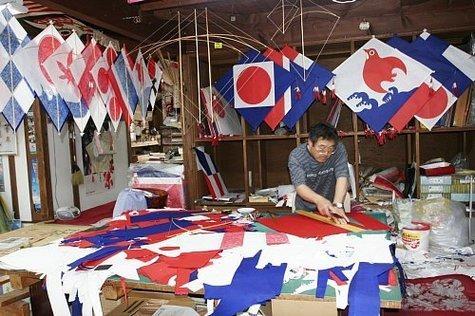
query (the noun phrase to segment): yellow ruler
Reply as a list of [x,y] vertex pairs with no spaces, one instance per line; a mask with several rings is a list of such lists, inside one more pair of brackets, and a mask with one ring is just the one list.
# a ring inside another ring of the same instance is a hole
[[317,214],[307,211],[300,210],[296,210],[295,213],[304,216],[323,222],[352,232],[361,232],[366,231],[366,229],[348,224],[340,224],[336,223],[330,218]]

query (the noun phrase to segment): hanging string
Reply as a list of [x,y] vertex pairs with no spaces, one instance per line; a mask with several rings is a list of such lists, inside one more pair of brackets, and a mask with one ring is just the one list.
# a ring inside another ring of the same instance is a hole
[[201,100],[200,89],[201,85],[200,70],[199,52],[198,33],[197,12],[195,8],[194,12],[195,24],[195,48],[196,52],[195,53],[196,57],[196,61],[197,81],[197,99],[199,110],[199,124],[203,123],[202,122],[201,109]]
[[180,39],[178,43],[179,49],[179,69],[180,101],[181,110],[182,130],[182,134],[185,135],[186,128],[185,127],[185,106],[184,102],[183,83],[183,72],[182,51],[181,30],[181,15],[179,10],[177,14],[178,22],[178,33],[179,39]]
[[210,45],[209,36],[208,15],[208,10],[209,9],[205,8],[206,32],[207,40],[207,50],[208,64],[209,84],[210,89],[209,90],[209,96],[211,111],[213,113],[210,113],[211,117],[211,122],[214,123],[213,101],[212,81],[211,64]]

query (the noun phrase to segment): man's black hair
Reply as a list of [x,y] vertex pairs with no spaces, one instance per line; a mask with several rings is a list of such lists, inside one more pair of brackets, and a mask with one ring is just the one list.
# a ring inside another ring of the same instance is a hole
[[320,137],[324,140],[332,140],[336,143],[338,143],[339,139],[336,129],[331,125],[327,123],[318,123],[312,127],[309,133],[309,140],[313,143],[315,143]]

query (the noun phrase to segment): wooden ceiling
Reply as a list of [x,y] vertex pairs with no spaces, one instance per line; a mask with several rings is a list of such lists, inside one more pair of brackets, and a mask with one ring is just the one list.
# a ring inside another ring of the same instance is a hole
[[[301,42],[299,11],[299,0],[242,0],[146,0],[129,6],[126,0],[35,0],[53,9],[58,9],[73,17],[111,32],[140,42],[144,41],[148,43],[177,37],[177,12],[181,13],[183,35],[194,36],[193,11],[197,9],[200,34],[204,34],[205,26],[204,8],[208,8],[208,18],[210,33],[229,33],[250,36],[268,45],[280,45],[287,43],[299,46]],[[425,28],[432,32],[450,34],[454,39],[466,36],[469,32],[475,30],[475,6],[472,0],[357,0],[351,3],[339,4],[331,0],[302,0],[305,44],[317,48],[328,39],[332,45],[325,48],[324,54],[333,49],[336,53],[345,52],[349,49],[347,45],[349,39],[365,39],[372,34],[386,37],[394,34],[409,35],[417,34]],[[290,21],[284,35],[278,29],[282,23],[282,12],[287,15],[286,21]],[[371,24],[371,31],[361,31],[358,27],[363,18]],[[321,13],[327,10],[333,14]],[[191,43],[186,50],[192,50]],[[286,5],[282,11],[282,2]]]

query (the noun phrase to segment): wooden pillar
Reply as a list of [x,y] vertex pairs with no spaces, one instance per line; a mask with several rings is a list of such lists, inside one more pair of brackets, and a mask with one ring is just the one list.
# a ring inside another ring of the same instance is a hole
[[[46,113],[42,110],[38,98],[34,102],[32,107],[34,116],[34,125],[36,141],[36,153],[30,153],[28,131],[28,127],[25,123],[25,131],[26,147],[29,176],[29,183],[32,217],[32,221],[35,222],[55,219],[54,218],[54,213],[52,197],[52,191],[50,167],[48,144]],[[41,208],[41,212],[35,212],[31,192],[31,182],[32,168],[31,163],[33,158],[36,158],[38,171],[38,179],[40,192]]]
[[420,186],[420,171],[421,159],[420,138],[420,124],[417,120],[416,122],[415,139],[415,158],[416,166],[415,175],[416,181],[417,195],[416,195],[419,199],[421,191]]
[[[73,165],[77,165],[76,151],[75,132],[74,122],[69,120],[68,125],[68,130],[69,144],[70,156],[71,174],[72,172]],[[81,209],[80,202],[79,187],[76,185],[72,185],[73,195],[73,200],[74,206],[78,208],[79,209]]]
[[18,193],[18,191],[16,179],[16,174],[15,157],[11,155],[8,158],[9,165],[10,181],[12,203],[12,206],[15,220],[20,218],[19,208]]
[[194,207],[194,200],[200,197],[197,185],[199,183],[198,176],[202,176],[198,172],[194,155],[193,147],[195,146],[195,141],[197,133],[196,128],[196,118],[198,114],[198,110],[195,105],[197,100],[196,87],[197,83],[196,78],[196,68],[195,61],[191,55],[184,55],[182,58],[183,84],[181,92],[184,96],[184,101],[181,108],[182,122],[184,125],[182,126],[183,148],[183,155],[185,178],[185,197],[187,207]]

